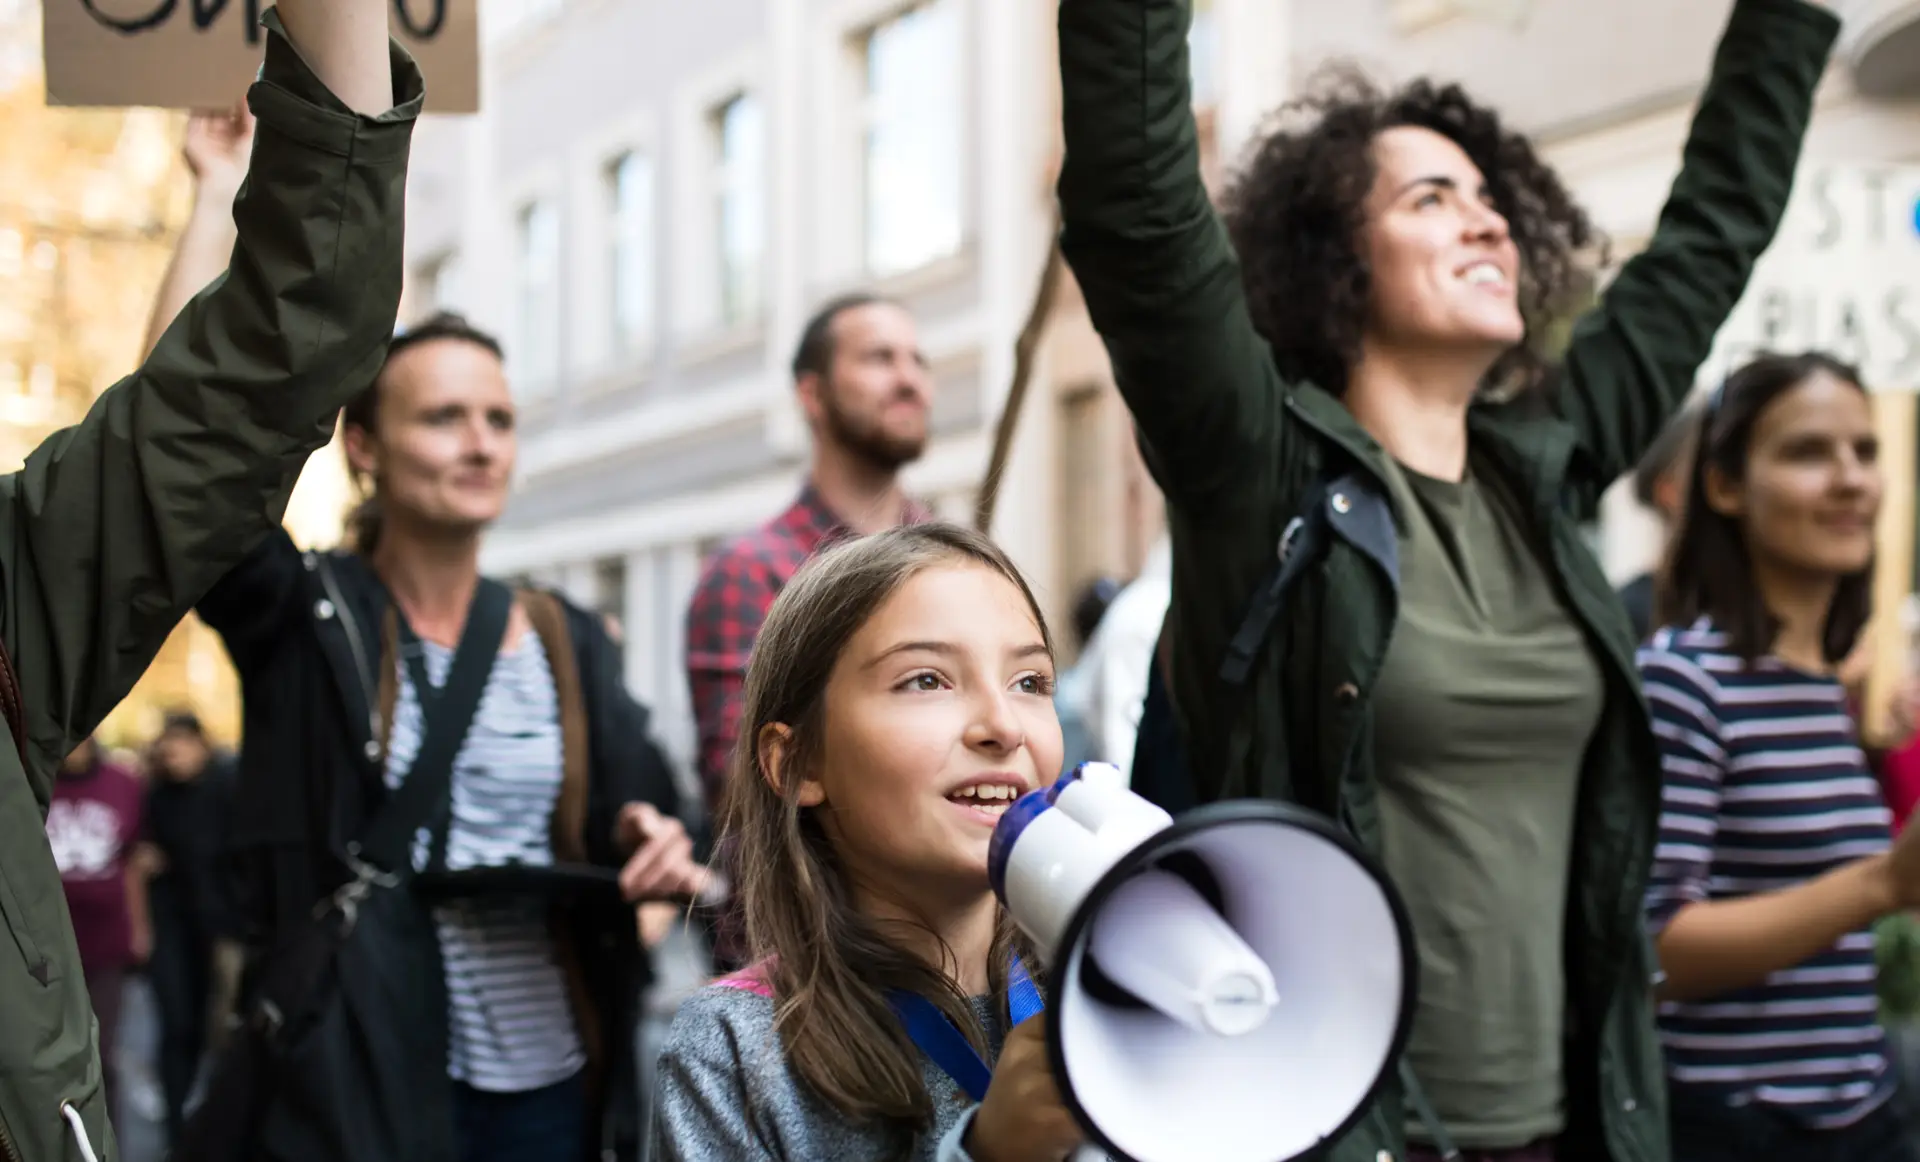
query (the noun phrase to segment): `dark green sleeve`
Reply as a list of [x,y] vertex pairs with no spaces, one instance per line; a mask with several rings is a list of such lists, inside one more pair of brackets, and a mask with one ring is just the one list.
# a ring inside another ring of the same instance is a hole
[[1225,518],[1247,495],[1251,474],[1268,475],[1275,468],[1278,377],[1267,348],[1251,321],[1235,256],[1200,177],[1197,131],[1192,114],[1187,44],[1191,15],[1189,0],[1061,0],[1058,24],[1066,151],[1058,189],[1063,219],[1062,246],[1111,359],[1116,381],[1135,419],[1149,463],[1164,492],[1194,520]]
[[4,569],[4,633],[22,688],[34,766],[44,772],[122,699],[193,604],[279,524],[295,481],[310,453],[328,441],[341,406],[373,379],[392,336],[402,283],[404,190],[411,133],[424,96],[420,72],[401,47],[392,48],[396,108],[376,118],[356,115],[331,94],[299,57],[272,10],[263,70],[247,96],[258,123],[250,174],[233,207],[238,239],[227,272],[187,305],[140,369],[101,395],[82,422],[47,439],[16,474],[0,479],[0,568]]
[[1788,202],[1817,87],[1840,25],[1834,14],[1798,0],[1737,0],[1692,125],[1680,170],[1648,247],[1626,263],[1595,309],[1577,323],[1569,348],[1558,403],[1565,417],[1575,425],[1601,487],[1630,470],[1692,386],[1718,332],[1744,292],[1755,263],[1773,239]]

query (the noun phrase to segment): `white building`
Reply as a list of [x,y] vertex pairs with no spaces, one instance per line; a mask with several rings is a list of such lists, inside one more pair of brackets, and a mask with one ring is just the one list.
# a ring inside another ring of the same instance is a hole
[[[487,0],[482,115],[424,124],[416,140],[409,235],[411,314],[450,305],[504,336],[524,417],[517,497],[489,545],[489,570],[545,576],[623,619],[631,685],[659,710],[682,757],[692,744],[681,661],[683,608],[706,551],[788,503],[805,467],[805,442],[786,368],[801,321],[827,295],[858,286],[893,291],[916,309],[940,385],[933,446],[908,479],[942,513],[967,518],[1047,245],[1059,138],[1053,4],[1015,0]],[[1385,0],[1202,0],[1194,43],[1197,99],[1214,153],[1230,158],[1297,77],[1328,56],[1354,58],[1388,79],[1426,73],[1459,78],[1538,138],[1624,252],[1649,234],[1731,0]],[[1156,497],[1137,464],[1101,349],[1069,284],[1055,308],[993,530],[1034,579],[1057,620],[1086,577],[1135,569],[1157,527]],[[1909,161],[1920,141],[1920,2],[1842,0],[1850,34],[1822,97],[1808,164]],[[1630,501],[1612,500],[1601,543],[1610,572],[1624,578],[1649,558],[1655,533]],[[1888,404],[1889,448],[1912,447],[1910,395]],[[1791,279],[1818,262],[1782,243],[1773,268]]]
[[[682,613],[706,552],[783,508],[799,490],[807,448],[786,365],[807,313],[833,292],[868,286],[899,295],[915,309],[939,384],[930,452],[907,476],[913,490],[947,516],[967,520],[1049,241],[1059,125],[1052,6],[1027,0],[560,0],[483,3],[483,114],[466,119],[427,118],[416,138],[410,196],[408,317],[445,305],[503,336],[522,413],[521,467],[510,512],[488,541],[488,570],[542,577],[623,620],[631,686],[658,709],[682,758],[692,744],[682,661]],[[1097,570],[1128,573],[1144,552],[1154,519],[1098,349],[1069,304],[1043,353],[994,528],[1061,615],[1075,583]],[[1279,98],[1278,52],[1248,52],[1258,37],[1279,44],[1272,0],[1206,3],[1197,34],[1204,91],[1235,67],[1265,79],[1264,98],[1221,108],[1228,121]]]

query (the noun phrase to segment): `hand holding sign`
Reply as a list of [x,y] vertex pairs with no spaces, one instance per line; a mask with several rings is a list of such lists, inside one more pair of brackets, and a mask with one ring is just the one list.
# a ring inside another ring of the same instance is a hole
[[[76,106],[150,106],[192,109],[228,108],[234,93],[244,91],[259,67],[264,45],[258,19],[269,0],[44,0],[45,58],[48,104]],[[388,0],[390,33],[419,63],[426,82],[426,112],[469,113],[478,111],[478,0]]]

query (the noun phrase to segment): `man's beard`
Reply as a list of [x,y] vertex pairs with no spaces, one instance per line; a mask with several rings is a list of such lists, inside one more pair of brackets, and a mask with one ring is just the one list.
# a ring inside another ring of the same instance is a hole
[[919,459],[928,441],[926,432],[910,437],[889,435],[877,421],[868,422],[847,413],[831,391],[824,395],[824,416],[828,435],[850,454],[880,470],[891,473]]

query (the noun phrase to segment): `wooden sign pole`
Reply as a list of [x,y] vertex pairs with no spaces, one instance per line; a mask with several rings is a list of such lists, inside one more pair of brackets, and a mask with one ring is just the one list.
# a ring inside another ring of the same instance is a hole
[[1038,347],[1050,318],[1065,264],[1059,245],[1060,224],[1056,216],[1050,234],[1052,240],[1028,316],[1016,340],[1013,377],[997,423],[986,473],[976,500],[975,527],[980,532],[990,534],[1000,488],[1023,407],[1033,376]]
[[1913,569],[1917,515],[1914,483],[1920,460],[1916,455],[1916,426],[1920,419],[1914,392],[1886,391],[1873,395],[1876,426],[1880,442],[1879,463],[1886,482],[1876,538],[1876,560],[1873,583],[1874,617],[1866,632],[1874,644],[1865,697],[1863,734],[1870,743],[1886,742],[1892,731],[1891,701],[1913,671],[1912,644],[1902,615],[1910,594],[1914,591]]

